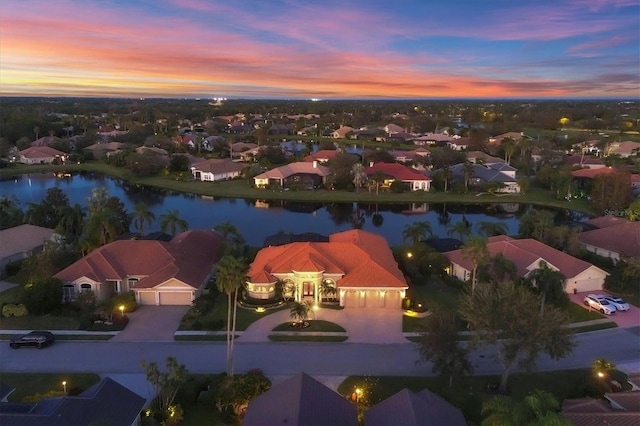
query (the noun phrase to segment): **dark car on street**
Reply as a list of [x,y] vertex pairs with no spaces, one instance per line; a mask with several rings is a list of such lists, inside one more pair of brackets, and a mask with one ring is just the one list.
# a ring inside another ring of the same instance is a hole
[[23,346],[32,346],[41,349],[47,346],[52,344],[55,340],[54,336],[51,332],[47,331],[32,331],[32,332],[19,336],[13,337],[10,342],[10,348],[17,349]]

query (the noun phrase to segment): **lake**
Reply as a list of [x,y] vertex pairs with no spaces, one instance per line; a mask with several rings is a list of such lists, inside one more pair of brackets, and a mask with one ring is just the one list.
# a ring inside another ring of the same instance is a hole
[[[137,202],[145,202],[157,218],[150,226],[145,224],[145,231],[150,232],[159,230],[160,216],[167,211],[177,209],[192,229],[207,229],[225,221],[233,222],[249,245],[261,246],[266,237],[281,231],[294,233],[315,232],[326,235],[339,231],[352,229],[354,221],[362,220],[362,229],[383,235],[391,245],[402,245],[402,233],[405,226],[416,221],[429,221],[435,234],[440,237],[447,237],[447,225],[465,220],[474,232],[482,221],[503,222],[511,234],[518,233],[519,219],[531,206],[510,204],[443,204],[309,203],[218,198],[172,192],[131,184],[122,180],[95,173],[81,173],[59,178],[47,173],[23,175],[0,180],[0,195],[14,195],[19,199],[21,208],[25,210],[28,203],[36,203],[41,201],[49,188],[58,187],[66,193],[72,205],[78,203],[85,207],[93,188],[103,187],[123,201],[129,212]],[[558,221],[585,219],[583,214],[567,210],[553,209]]]

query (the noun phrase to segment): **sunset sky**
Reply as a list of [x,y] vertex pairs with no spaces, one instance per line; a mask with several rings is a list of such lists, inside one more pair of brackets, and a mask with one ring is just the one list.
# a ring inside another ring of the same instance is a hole
[[640,94],[640,2],[636,0],[413,0],[313,0],[218,1],[214,0],[2,0],[0,11],[0,95],[156,97],[305,98],[638,98]]

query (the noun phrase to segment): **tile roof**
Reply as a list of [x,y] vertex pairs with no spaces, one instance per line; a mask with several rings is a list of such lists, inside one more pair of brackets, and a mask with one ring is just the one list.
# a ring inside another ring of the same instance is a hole
[[[492,182],[511,183],[516,182],[516,179],[498,170],[494,169],[490,166],[472,163],[474,172],[473,178],[481,179],[487,182]],[[464,164],[460,163],[449,167],[455,179],[461,179],[463,176],[463,172]]]
[[298,373],[297,375],[278,384],[249,402],[243,422],[245,426],[306,425],[357,426],[357,418],[356,407],[342,396],[324,385],[305,373]]
[[587,178],[592,179],[598,175],[613,174],[618,171],[614,169],[609,167],[601,167],[603,168],[594,169],[586,168],[572,171],[571,173],[574,178]]
[[39,158],[50,157],[63,156],[68,155],[61,151],[55,149],[48,146],[33,146],[35,147],[30,147],[26,149],[19,152],[22,157],[29,158]]
[[340,153],[336,150],[320,150],[310,154],[304,157],[302,161],[309,162],[327,160],[332,160]]
[[28,224],[24,224],[14,227],[0,230],[0,259],[4,259],[11,256],[22,253],[27,253],[35,248],[43,245],[45,241],[50,241],[55,233],[53,229],[46,228]]
[[254,179],[284,179],[295,174],[303,173],[308,174],[314,174],[325,177],[329,175],[330,171],[328,168],[321,165],[317,165],[314,167],[313,163],[305,162],[295,162],[269,170],[254,177]]
[[387,176],[390,176],[397,180],[404,181],[427,181],[432,179],[414,169],[397,163],[376,163],[365,169],[366,176],[373,176],[375,173],[380,172]]
[[120,280],[130,276],[142,277],[133,288],[152,288],[171,278],[175,278],[193,287],[197,288],[211,271],[211,267],[220,257],[219,248],[224,239],[219,233],[207,230],[191,230],[176,235],[170,242],[145,240],[118,240],[97,249],[58,273],[56,277],[65,282],[70,282],[84,276],[96,282],[104,282],[108,280]]
[[[577,276],[582,272],[594,266],[589,263],[562,252],[533,239],[524,239],[516,240],[504,235],[488,238],[487,249],[492,257],[500,253],[515,264],[519,276],[524,277],[533,269],[538,267],[537,260],[541,259],[551,266],[555,267],[568,279]],[[462,249],[443,253],[453,263],[457,264],[470,271],[474,268],[470,259],[464,256]]]
[[600,159],[595,157],[579,155],[570,155],[565,158],[565,163],[573,165],[585,164],[592,165],[604,165],[604,162]]
[[365,412],[365,425],[370,426],[431,426],[438,426],[445,425],[449,426],[466,425],[466,420],[460,410],[427,389],[415,393],[407,389],[406,388],[386,399]]
[[44,136],[32,142],[31,141],[31,146],[34,147],[39,147],[48,146],[55,142],[61,141],[63,140],[55,136]]
[[599,426],[603,425],[634,426],[640,424],[640,390],[615,393],[609,393],[605,394],[606,400],[590,398],[570,399],[563,401],[562,406],[562,416],[577,426]]
[[[630,222],[625,219],[611,216],[606,216],[602,218],[598,218],[588,221],[601,228],[578,234],[578,238],[582,243],[617,253],[624,256],[640,258],[640,222]],[[597,223],[592,223],[597,219]]]
[[470,151],[466,153],[467,159],[473,162],[480,160],[486,164],[493,163],[503,163],[504,161],[503,159],[496,157],[490,155],[481,151]]
[[218,174],[223,173],[238,172],[243,170],[246,166],[245,164],[241,163],[234,162],[229,159],[208,159],[210,160],[201,161],[193,165],[192,169],[203,172],[207,173],[211,173]]
[[360,288],[377,287],[384,288],[388,287],[407,288],[407,283],[395,260],[386,240],[381,236],[360,230],[353,230],[332,234],[329,238],[329,242],[296,242],[280,246],[274,246],[261,249],[250,267],[248,274],[251,283],[259,283],[266,278],[268,283],[273,281],[273,274],[285,274],[293,271],[302,272],[321,272],[342,275],[342,279],[337,280],[338,287],[349,287]]

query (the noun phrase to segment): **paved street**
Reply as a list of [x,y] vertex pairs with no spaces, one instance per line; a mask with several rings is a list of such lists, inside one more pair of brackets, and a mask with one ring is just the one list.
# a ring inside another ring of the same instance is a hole
[[[144,359],[163,363],[166,356],[174,356],[193,373],[207,373],[224,371],[225,344],[216,342],[84,342],[58,341],[52,346],[43,350],[24,349],[12,350],[6,344],[0,345],[0,358],[3,371],[22,372],[50,372],[61,371],[78,372],[91,371],[102,374],[111,373],[141,373],[140,361]],[[288,376],[301,371],[320,376],[338,376],[356,374],[391,375],[431,375],[431,366],[426,364],[416,365],[417,354],[413,344],[317,343],[284,342],[280,343],[243,343],[237,341],[235,355],[236,370],[240,372],[259,367],[269,376]],[[548,370],[587,367],[597,358],[604,357],[618,364],[637,362],[640,357],[640,347],[638,343],[640,326],[626,329],[618,328],[580,334],[576,340],[578,344],[571,357],[556,362],[543,356],[538,363],[538,370]],[[476,375],[497,373],[501,370],[489,354],[475,351],[472,355]]]

